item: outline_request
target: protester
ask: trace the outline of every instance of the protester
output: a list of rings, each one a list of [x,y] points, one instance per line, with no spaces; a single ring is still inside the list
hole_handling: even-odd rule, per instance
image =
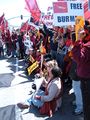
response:
[[[58,44],[57,53],[57,60],[59,67],[61,67],[63,71],[64,67],[64,58],[68,50],[68,47],[66,45],[64,39],[63,41],[63,37],[59,42]]]
[[[1,31],[0,33],[0,57],[3,56],[4,56],[3,43],[4,45],[2,38]]]
[[[17,41],[19,45],[19,59],[23,59],[25,54],[24,48],[23,37],[23,32],[20,32],[20,33],[17,38]]]
[[[29,51],[32,50],[33,50],[33,43],[30,39],[30,35],[29,37],[28,33],[26,33],[24,41],[25,53],[27,55],[29,55]]]
[[[61,69],[54,63],[56,62],[51,61],[49,63],[48,61],[47,67],[47,68],[49,71],[49,76],[47,82],[45,79],[44,82],[45,88],[45,92],[44,94],[40,96],[39,94],[34,97],[35,100],[32,100],[33,104],[39,107],[40,111],[41,114],[45,114],[50,116],[50,117],[52,116],[54,112],[58,110],[59,107],[60,109],[61,103],[62,89],[61,78],[60,80],[61,74]],[[31,106],[24,104],[20,103],[18,104],[17,104],[19,108],[24,109],[29,107]],[[31,99],[30,98],[29,103],[31,103]],[[40,101],[38,102],[39,104],[36,103],[36,101]],[[49,66],[48,65],[51,65],[51,67]],[[41,100],[41,105],[40,103]],[[52,67],[53,66],[55,67]]]
[[[57,58],[57,54],[58,42],[58,36],[57,38],[58,34],[56,33],[55,32],[53,36],[50,40],[50,49],[52,58],[56,60]]]
[[[7,30],[5,32],[5,39],[6,51],[7,56],[9,56],[10,58],[11,54],[11,39],[10,32],[11,31]]]
[[[81,87],[83,102],[84,119],[85,120],[90,120],[90,26],[84,26],[84,30],[80,31],[80,33],[83,33],[81,34],[85,36],[81,39],[83,40],[79,40],[74,44],[74,48],[72,50],[73,57],[77,64],[77,74],[79,77],[81,81]]]
[[[17,36],[16,32],[14,31],[13,30],[11,35],[12,47],[12,57],[16,57],[17,56],[16,49]]]

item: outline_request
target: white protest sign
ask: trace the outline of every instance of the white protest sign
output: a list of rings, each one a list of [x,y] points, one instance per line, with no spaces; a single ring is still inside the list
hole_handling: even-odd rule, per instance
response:
[[[43,77],[39,78],[38,78],[34,80],[34,84],[36,85],[36,93],[37,93],[41,86],[45,78]]]
[[[51,6],[50,5],[47,9],[47,13],[42,15],[41,17],[41,21],[43,21],[48,28],[53,28],[53,7]]]
[[[42,20],[48,28],[53,28],[53,14],[51,15],[46,15],[42,16]]]
[[[84,12],[83,1],[78,0],[76,1],[67,1],[53,2],[53,11],[54,13],[53,18],[53,22],[54,26],[62,26],[75,25],[75,17],[78,16],[84,16]]]

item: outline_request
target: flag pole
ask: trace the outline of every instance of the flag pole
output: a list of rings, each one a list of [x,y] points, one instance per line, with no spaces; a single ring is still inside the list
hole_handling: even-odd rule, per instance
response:
[[[41,69],[42,71],[43,61],[43,54],[41,54]]]
[[[40,48],[41,56],[41,64],[40,67],[42,71],[43,58],[42,49],[43,45],[42,44],[42,40],[41,42]]]

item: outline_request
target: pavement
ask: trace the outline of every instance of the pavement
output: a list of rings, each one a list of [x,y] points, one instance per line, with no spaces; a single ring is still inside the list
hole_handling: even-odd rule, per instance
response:
[[[0,120],[83,120],[83,114],[77,116],[73,115],[74,105],[73,107],[71,103],[73,99],[74,101],[74,94],[69,94],[69,88],[65,88],[65,93],[64,91],[62,106],[58,112],[57,112],[50,118],[47,116],[40,115],[40,114],[37,108],[36,107],[32,107],[31,109],[24,110],[22,111],[18,108],[16,104],[20,102],[24,102],[30,97],[30,93],[31,89],[32,81],[30,78],[31,77],[26,76],[24,70],[24,65],[25,65],[23,60],[19,60],[16,58],[8,58],[10,59],[2,58],[4,59],[0,59]]]

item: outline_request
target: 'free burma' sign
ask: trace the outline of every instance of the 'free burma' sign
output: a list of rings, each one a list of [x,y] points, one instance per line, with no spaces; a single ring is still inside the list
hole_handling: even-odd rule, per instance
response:
[[[71,25],[75,25],[75,20],[76,16],[84,16],[84,11],[83,2],[78,0],[76,1],[66,1],[54,2],[53,5],[53,12],[54,12],[53,16],[54,14],[53,18],[53,22],[54,26],[64,26]]]

